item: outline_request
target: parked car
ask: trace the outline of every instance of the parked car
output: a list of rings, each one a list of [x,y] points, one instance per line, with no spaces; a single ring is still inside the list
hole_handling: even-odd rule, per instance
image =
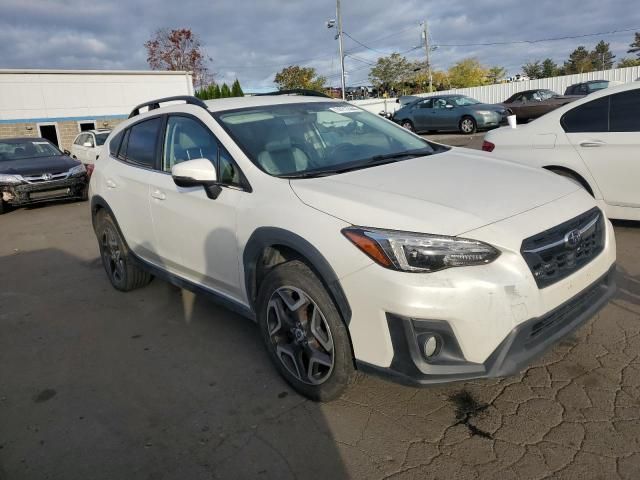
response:
[[[504,102],[504,106],[509,110],[515,114],[519,121],[525,122],[529,120],[537,118],[557,108],[581,97],[579,96],[562,96],[548,89],[536,89],[516,93],[509,98]]]
[[[202,101],[191,96],[149,101],[159,107],[140,114],[141,105],[111,133],[91,180],[91,214],[105,271],[114,288],[125,292],[146,285],[154,275],[206,295],[257,322],[270,357],[278,371],[300,393],[318,401],[337,397],[353,379],[356,369],[417,385],[514,374],[601,308],[614,292],[615,241],[612,227],[587,191],[548,172],[488,158],[484,153],[435,145],[379,116],[338,100],[296,96],[263,96]]]
[[[568,87],[565,91],[565,96],[585,96],[597,91],[614,86],[620,85],[622,83],[617,81],[601,80],[594,80],[575,84]]]
[[[70,158],[64,154],[54,145],[46,139],[29,137],[29,138],[0,139],[0,214],[6,213],[10,207],[18,207],[58,199],[73,198],[87,200],[87,176],[85,166],[80,162]]]
[[[407,129],[415,132],[436,131],[459,131],[469,135],[479,129],[487,129],[506,124],[509,113],[503,105],[484,104],[472,98],[462,95],[439,95],[419,99],[402,107],[396,111],[392,117],[393,121]]]
[[[569,178],[592,194],[609,217],[619,219],[640,220],[640,162],[638,158],[640,146],[640,86],[636,82],[624,85],[605,89],[564,106],[530,123],[514,129],[498,129],[487,134],[483,148],[505,158],[531,166],[544,168]]]
[[[88,167],[91,171],[95,162],[98,159],[100,151],[106,140],[111,130],[107,129],[98,129],[85,131],[77,135],[73,142],[69,153],[71,157],[79,160]]]

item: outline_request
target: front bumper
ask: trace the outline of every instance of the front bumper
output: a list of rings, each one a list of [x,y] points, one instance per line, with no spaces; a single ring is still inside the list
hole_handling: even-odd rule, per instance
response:
[[[616,290],[615,277],[615,265],[606,274],[580,293],[542,317],[530,319],[515,327],[483,363],[477,363],[465,361],[453,332],[445,322],[433,322],[387,314],[387,321],[394,353],[390,367],[384,368],[361,361],[357,361],[358,368],[365,372],[385,377],[404,384],[419,386],[481,378],[503,377],[516,374],[561,339],[584,324],[605,306]],[[435,334],[444,339],[447,351],[441,360],[427,363],[421,353],[420,338],[428,334]]]
[[[88,176],[85,174],[63,179],[33,183],[24,183],[16,185],[0,185],[0,197],[7,203],[13,206],[24,206],[54,200],[63,199],[82,198],[86,190],[88,183]]]

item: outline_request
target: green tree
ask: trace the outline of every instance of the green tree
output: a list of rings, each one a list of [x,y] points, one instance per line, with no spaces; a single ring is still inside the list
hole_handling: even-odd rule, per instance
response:
[[[458,62],[448,69],[448,79],[452,88],[463,88],[483,85],[487,83],[488,71],[476,58],[467,58]]]
[[[227,98],[231,96],[231,91],[229,87],[226,83],[223,83],[221,88],[220,89],[220,94],[221,92],[220,98]]]
[[[214,84],[212,93],[212,97],[213,99],[217,99],[221,98],[221,92],[220,88],[218,84]]]
[[[614,64],[613,60],[615,56],[610,49],[610,44],[605,42],[602,39],[596,46],[594,50],[590,53],[593,66],[598,70],[607,70],[612,68]]]
[[[593,58],[590,52],[583,46],[578,46],[570,55],[568,60],[564,64],[564,69],[566,74],[587,73],[595,70],[593,63]]]
[[[640,66],[640,58],[635,58],[627,57],[620,60],[617,65],[617,68],[621,68],[632,67]]]
[[[546,58],[542,63],[542,78],[547,78],[554,77],[559,75],[559,68],[557,64],[550,58]]]
[[[506,71],[504,67],[494,66],[489,69],[487,77],[488,81],[492,84],[498,83],[506,76]]]
[[[543,66],[541,60],[537,60],[531,63],[531,61],[522,66],[523,73],[531,79],[536,79],[543,78]]]
[[[629,46],[630,47],[627,53],[636,53],[639,58],[640,56],[640,32],[636,32],[634,40]]]
[[[231,90],[231,96],[236,97],[243,97],[244,95],[243,91],[241,87],[238,79],[236,77],[236,79],[232,85]]]
[[[406,85],[415,75],[414,69],[419,68],[403,56],[397,53],[392,53],[391,55],[378,58],[375,66],[370,71],[369,78],[375,87],[384,91],[389,91],[393,89],[399,90],[403,89]]]
[[[275,75],[274,81],[277,85],[279,90],[301,89],[305,89],[323,92],[326,84],[326,78],[317,74],[315,69],[310,67],[301,67],[296,65],[292,65],[285,68]]]

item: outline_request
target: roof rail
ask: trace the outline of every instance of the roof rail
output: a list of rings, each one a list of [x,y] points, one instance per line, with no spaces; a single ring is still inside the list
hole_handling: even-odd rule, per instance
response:
[[[168,97],[149,101],[136,106],[131,112],[128,118],[134,117],[140,114],[140,109],[147,106],[149,111],[160,108],[160,104],[172,101],[184,101],[188,104],[200,106],[201,108],[208,109],[207,105],[200,99],[194,96],[185,95]]]
[[[287,95],[291,95],[310,96],[317,97],[332,98],[324,93],[312,90],[306,89],[289,89],[285,90],[281,90],[272,92],[264,93],[260,93],[253,96],[264,96]]]

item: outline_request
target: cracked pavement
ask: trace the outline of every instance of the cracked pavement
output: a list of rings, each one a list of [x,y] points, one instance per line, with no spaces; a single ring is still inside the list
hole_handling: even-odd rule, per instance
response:
[[[499,479],[636,479],[640,472],[640,224],[616,222],[619,262],[618,295],[596,318],[519,375],[499,380],[468,382],[415,390],[363,375],[341,400],[322,405],[306,401],[287,387],[269,363],[255,325],[205,300],[157,280],[146,288],[125,295],[112,289],[101,267],[86,203],[71,203],[11,212],[1,219],[0,242],[0,479],[242,479],[246,478]]]

